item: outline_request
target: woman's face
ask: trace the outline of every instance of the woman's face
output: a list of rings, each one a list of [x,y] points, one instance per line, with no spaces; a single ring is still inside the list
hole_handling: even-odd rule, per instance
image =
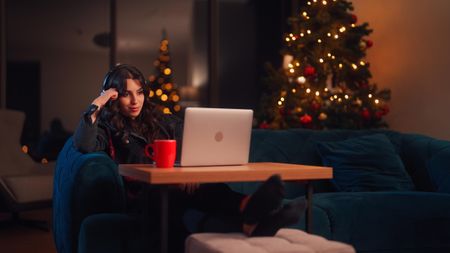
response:
[[[123,94],[119,95],[119,100],[120,112],[125,116],[134,119],[139,115],[142,109],[145,97],[144,92],[142,85],[138,80],[132,79],[126,79],[126,89]]]

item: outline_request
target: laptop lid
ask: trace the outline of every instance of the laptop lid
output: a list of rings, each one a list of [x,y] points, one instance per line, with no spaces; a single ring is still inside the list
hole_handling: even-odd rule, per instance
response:
[[[197,166],[220,165],[238,165],[248,163],[253,115],[253,111],[245,109],[232,109],[210,108],[188,107],[185,112],[181,158],[181,166]]]

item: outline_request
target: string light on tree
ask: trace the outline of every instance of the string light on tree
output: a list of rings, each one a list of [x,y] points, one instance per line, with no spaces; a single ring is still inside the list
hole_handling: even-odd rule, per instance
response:
[[[171,60],[169,48],[169,41],[167,38],[166,33],[167,32],[163,31],[163,37],[161,41],[160,40],[159,54],[158,58],[154,61],[155,73],[149,77],[150,89],[149,96],[152,102],[156,104],[162,112],[166,114],[170,114],[177,113],[181,111],[181,106],[177,105],[180,99],[178,93],[177,86],[172,82],[173,76],[173,71],[170,60]]]

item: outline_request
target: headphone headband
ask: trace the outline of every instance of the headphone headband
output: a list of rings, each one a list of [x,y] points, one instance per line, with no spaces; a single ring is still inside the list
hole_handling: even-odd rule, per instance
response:
[[[119,70],[123,68],[131,67],[130,65],[126,64],[119,64],[114,67],[105,75],[102,85],[102,90],[106,90],[110,88],[110,80],[113,75]]]

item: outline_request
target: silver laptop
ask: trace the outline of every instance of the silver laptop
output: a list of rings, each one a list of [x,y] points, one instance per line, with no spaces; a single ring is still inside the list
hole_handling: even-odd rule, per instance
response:
[[[222,165],[238,165],[248,163],[249,156],[251,132],[253,116],[253,111],[245,109],[230,109],[208,108],[190,107],[185,110],[185,114],[181,158],[180,166],[199,166]]]

